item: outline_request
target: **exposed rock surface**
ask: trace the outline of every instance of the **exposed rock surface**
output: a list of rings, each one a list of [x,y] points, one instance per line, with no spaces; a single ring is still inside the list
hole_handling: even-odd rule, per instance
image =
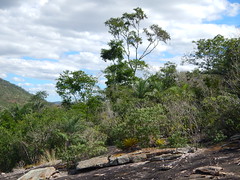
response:
[[[221,175],[221,171],[224,169],[222,167],[214,166],[203,166],[205,167],[200,167],[195,169],[194,172],[197,174],[201,174],[212,175],[217,176]]]
[[[129,153],[112,153],[102,157],[93,158],[89,160],[80,161],[74,170],[75,174],[70,175],[65,171],[61,171],[64,169],[58,169],[51,175],[50,179],[63,180],[92,180],[115,179],[126,179],[133,180],[144,179],[181,180],[185,180],[192,179],[196,180],[205,179],[223,179],[236,180],[240,179],[240,149],[232,146],[231,142],[228,147],[227,143],[223,146],[220,145],[209,148],[195,150],[190,148],[172,149],[156,149],[152,148],[144,149]],[[23,176],[24,171],[18,173],[4,174],[0,175],[0,180],[6,179],[7,180],[15,180]],[[235,139],[230,141],[239,141],[236,136]],[[238,146],[237,142],[235,146]]]
[[[55,173],[56,173],[56,169],[53,167],[45,167],[47,168],[42,168],[29,171],[29,172],[22,176],[23,177],[18,178],[18,180],[33,180],[48,179]]]
[[[82,171],[80,170],[91,168],[91,169],[104,167],[108,166],[108,162],[109,162],[107,157],[96,157],[88,160],[86,160],[79,162],[76,168],[77,171]]]
[[[96,157],[91,159],[78,162],[76,169],[76,173],[79,172],[88,170],[93,169],[107,167],[121,165],[129,163],[135,163],[145,161],[160,161],[176,159],[181,157],[183,153],[178,152],[175,148],[163,149],[149,148],[148,148],[140,150],[129,153],[118,153],[103,157]]]

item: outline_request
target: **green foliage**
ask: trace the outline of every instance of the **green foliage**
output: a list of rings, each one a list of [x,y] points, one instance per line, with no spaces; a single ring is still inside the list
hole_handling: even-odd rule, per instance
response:
[[[46,99],[48,95],[46,91],[38,91],[36,94],[31,97],[29,101],[29,105],[31,106],[32,111],[40,111],[46,107],[47,106],[47,102],[44,100]]]
[[[116,86],[116,88],[113,87],[107,88],[105,94],[106,92],[107,97],[111,100],[111,104],[113,111],[119,115],[121,117],[122,117],[133,108],[135,107],[137,99],[136,100],[133,96],[133,89],[130,87],[132,86]]]
[[[170,146],[175,147],[182,147],[186,146],[188,142],[187,138],[182,135],[182,133],[178,132],[173,133],[168,139],[169,143]]]
[[[195,43],[197,47],[195,52],[186,57],[186,62],[196,65],[202,70],[205,72],[215,74],[226,75],[228,71],[232,68],[232,64],[236,62],[239,62],[240,46],[240,38],[230,38],[232,39],[225,38],[221,35],[217,35],[212,39],[201,39],[195,42],[193,43]]]
[[[14,133],[0,126],[0,171],[7,172],[11,171],[15,166],[16,164],[20,159],[19,154],[18,139],[19,138],[15,135],[11,133]]]
[[[129,149],[127,150],[132,149],[136,148],[136,147],[138,143],[138,139],[136,138],[126,138],[128,139],[124,139],[122,142],[122,149]]]
[[[177,73],[176,66],[174,63],[168,62],[163,65],[165,66],[161,68],[159,72],[155,73],[154,75],[150,75],[147,80],[149,87],[147,95],[152,99],[155,101],[162,101],[162,98],[164,94],[164,92],[173,86],[177,85],[176,84]]]
[[[220,131],[214,132],[212,137],[211,137],[214,143],[218,143],[226,139],[227,138],[226,134],[225,136],[221,130]]]
[[[93,77],[80,70],[81,71],[77,71],[71,72],[67,70],[68,71],[64,71],[57,80],[56,86],[57,90],[57,92],[63,99],[64,100],[68,102],[84,102],[91,96],[92,96],[96,82],[98,81]]]
[[[135,81],[134,85],[133,83],[134,94],[136,97],[142,99],[147,96],[147,94],[150,90],[150,85],[148,81],[149,80],[140,79],[137,81]]]
[[[149,54],[157,47],[160,42],[165,42],[171,38],[168,33],[157,25],[156,24],[152,25],[148,28],[141,28],[141,24],[147,17],[143,10],[140,8],[135,8],[133,13],[125,13],[120,17],[115,18],[111,18],[104,23],[109,29],[109,33],[115,38],[108,43],[110,49],[101,49],[101,56],[104,61],[111,60],[115,65],[119,65],[122,63],[128,66],[132,73],[132,76],[135,77],[136,71],[144,68],[148,65],[142,59]],[[139,50],[142,46],[144,49],[140,55]],[[115,70],[110,72],[116,72]],[[143,40],[146,39],[146,41]]]
[[[133,71],[132,70],[126,63],[127,62],[119,62],[118,64],[114,64],[107,67],[104,71],[106,79],[107,79],[106,84],[109,88],[111,86],[116,87],[116,85],[127,85],[132,83],[136,78]]]
[[[226,83],[228,88],[228,92],[233,93],[231,94],[236,94],[240,99],[240,62],[239,58],[240,60],[239,56],[237,61],[236,59],[236,61],[232,63],[231,68],[227,73],[225,80],[225,84]]]
[[[161,138],[155,140],[155,145],[160,148],[161,148],[165,147],[167,143],[165,139]]]
[[[116,62],[117,63],[122,62],[123,58],[124,60],[123,53],[124,55],[123,41],[111,40],[108,44],[110,48],[111,49],[102,49],[101,52],[101,58],[105,61],[110,60],[108,61],[113,61],[115,65]]]
[[[46,151],[56,151],[55,157],[68,161],[77,160],[82,158],[91,157],[102,153],[107,150],[105,147],[106,135],[99,131],[96,125],[85,120],[84,112],[79,112],[78,108],[67,110],[65,110],[53,107],[48,108],[45,108],[40,111],[36,108],[35,112],[31,111],[23,116],[21,120],[16,121],[12,121],[7,124],[9,118],[6,112],[2,112],[0,122],[1,122],[0,127],[1,128],[0,141],[1,146],[0,151],[0,164],[5,162],[7,157],[8,162],[8,166],[1,166],[0,171],[10,171],[20,160],[26,164],[38,163],[44,155]],[[5,154],[8,156],[1,156]]]
[[[216,97],[209,97],[205,98],[203,102],[203,106],[205,111],[205,117],[206,121],[205,124],[207,129],[207,127],[213,131],[210,132],[212,136],[214,136],[214,132],[218,133],[219,132],[214,130],[221,130],[222,135],[226,135],[229,136],[240,131],[240,124],[239,126],[240,120],[240,108],[239,103],[240,105],[240,99],[230,94],[225,94],[227,95],[220,95]]]
[[[115,135],[116,141],[120,141],[121,142],[125,139],[131,138],[133,137],[138,139],[140,145],[144,146],[148,146],[151,142],[152,137],[157,137],[166,133],[167,130],[165,126],[166,126],[166,116],[164,115],[164,111],[162,106],[160,105],[155,105],[157,106],[137,109],[135,109],[126,114],[123,121],[119,122],[112,130],[114,135]]]
[[[177,78],[176,74],[177,70],[176,69],[176,64],[170,62],[166,62],[168,63],[165,63],[163,68],[160,71],[158,75],[159,78],[161,79],[164,89],[170,88],[170,87],[175,85],[176,83],[176,76]]]

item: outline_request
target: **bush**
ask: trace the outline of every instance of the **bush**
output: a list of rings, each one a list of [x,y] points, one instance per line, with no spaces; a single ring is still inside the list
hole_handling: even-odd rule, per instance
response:
[[[112,134],[114,137],[116,142],[121,143],[124,139],[128,139],[134,137],[138,139],[139,143],[139,145],[145,147],[145,146],[149,146],[151,143],[152,138],[157,138],[159,137],[167,131],[166,126],[167,125],[166,118],[164,114],[164,111],[161,105],[156,105],[156,106],[137,109],[132,110],[132,111],[125,116],[123,121],[119,121],[119,125],[118,123],[112,130]]]
[[[122,148],[125,149],[135,149],[136,148],[138,143],[138,139],[136,138],[126,138],[128,139],[124,139],[122,143]]]
[[[205,113],[205,132],[209,132],[210,136],[220,136],[219,133],[223,135],[228,137],[237,133],[240,132],[240,99],[236,96],[229,94],[225,94],[227,95],[221,95],[214,97],[208,97],[204,99],[203,104],[204,109]]]
[[[47,153],[45,152],[54,152],[54,158],[68,161],[77,160],[81,158],[91,157],[102,153],[106,151],[105,145],[106,135],[98,130],[98,127],[91,122],[87,122],[86,119],[80,115],[78,109],[72,109],[65,111],[59,108],[50,107],[45,109],[40,112],[27,113],[20,121],[12,122],[9,127],[5,122],[7,121],[0,121],[5,123],[0,124],[0,171],[9,171],[20,162],[25,165],[39,163]],[[10,128],[8,130],[4,127]]]
[[[19,149],[17,136],[13,136],[15,135],[13,134],[6,129],[2,127],[0,127],[0,171],[7,172],[11,171],[13,167],[15,167],[17,163],[18,163],[20,159],[19,154]]]
[[[182,133],[178,132],[177,132],[173,134],[168,138],[169,144],[171,147],[182,147],[186,146],[188,142],[187,138],[182,135]]]
[[[156,138],[155,143],[157,147],[161,148],[165,147],[166,143],[167,144],[166,140],[161,138],[162,139],[157,139]]]

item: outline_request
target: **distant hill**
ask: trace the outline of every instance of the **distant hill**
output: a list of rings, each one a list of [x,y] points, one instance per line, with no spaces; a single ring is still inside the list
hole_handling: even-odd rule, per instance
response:
[[[4,108],[6,108],[13,104],[23,104],[27,102],[32,95],[28,92],[22,88],[11,83],[7,81],[0,78],[0,110]]]
[[[54,102],[50,102],[53,104],[57,105],[61,105],[63,103],[60,101],[56,101]]]

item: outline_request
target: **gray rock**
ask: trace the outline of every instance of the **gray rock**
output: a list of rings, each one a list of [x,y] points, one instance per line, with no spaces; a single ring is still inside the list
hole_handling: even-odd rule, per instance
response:
[[[236,140],[228,142],[227,143],[221,146],[222,150],[233,150],[240,149],[240,140]]]
[[[209,175],[196,174],[192,174],[192,176],[191,174],[189,178],[186,179],[193,180],[203,180],[206,179],[204,180],[209,179],[213,179],[213,176]]]
[[[195,169],[194,171],[196,174],[200,174],[211,175],[217,176],[221,174],[221,172],[223,169],[222,167],[214,166],[203,166],[205,167],[200,167]]]
[[[118,162],[117,157],[113,156],[109,156],[108,158],[109,162],[109,166],[114,166],[118,165]]]
[[[230,137],[231,142],[232,141],[239,140],[240,142],[240,134],[236,134],[236,135]]]
[[[77,171],[85,169],[94,168],[99,168],[109,166],[109,162],[107,157],[94,157],[96,158],[92,158],[88,160],[80,161],[77,166],[76,169]]]
[[[177,151],[173,148],[168,148],[170,149],[158,149],[154,151],[146,152],[147,158],[151,158],[157,156],[159,156],[165,154],[171,154],[176,152]]]
[[[181,154],[164,154],[166,155],[156,156],[150,159],[150,161],[158,161],[171,160],[179,158],[183,155]]]
[[[192,147],[187,147],[185,148],[178,148],[176,149],[176,153],[181,153],[185,154],[190,153],[194,153],[195,151],[196,150]]]
[[[161,166],[157,169],[161,171],[166,171],[172,169],[174,167],[170,165],[164,165],[166,166]]]
[[[120,165],[125,164],[130,162],[130,157],[128,155],[125,155],[117,157],[118,164]]]
[[[145,161],[147,159],[147,155],[142,153],[143,154],[139,154],[133,155],[130,157],[130,161],[134,163],[141,162],[141,161]]]
[[[30,171],[21,177],[17,179],[19,180],[33,180],[48,179],[56,172],[56,169],[53,167],[48,167],[44,168],[36,169]]]

